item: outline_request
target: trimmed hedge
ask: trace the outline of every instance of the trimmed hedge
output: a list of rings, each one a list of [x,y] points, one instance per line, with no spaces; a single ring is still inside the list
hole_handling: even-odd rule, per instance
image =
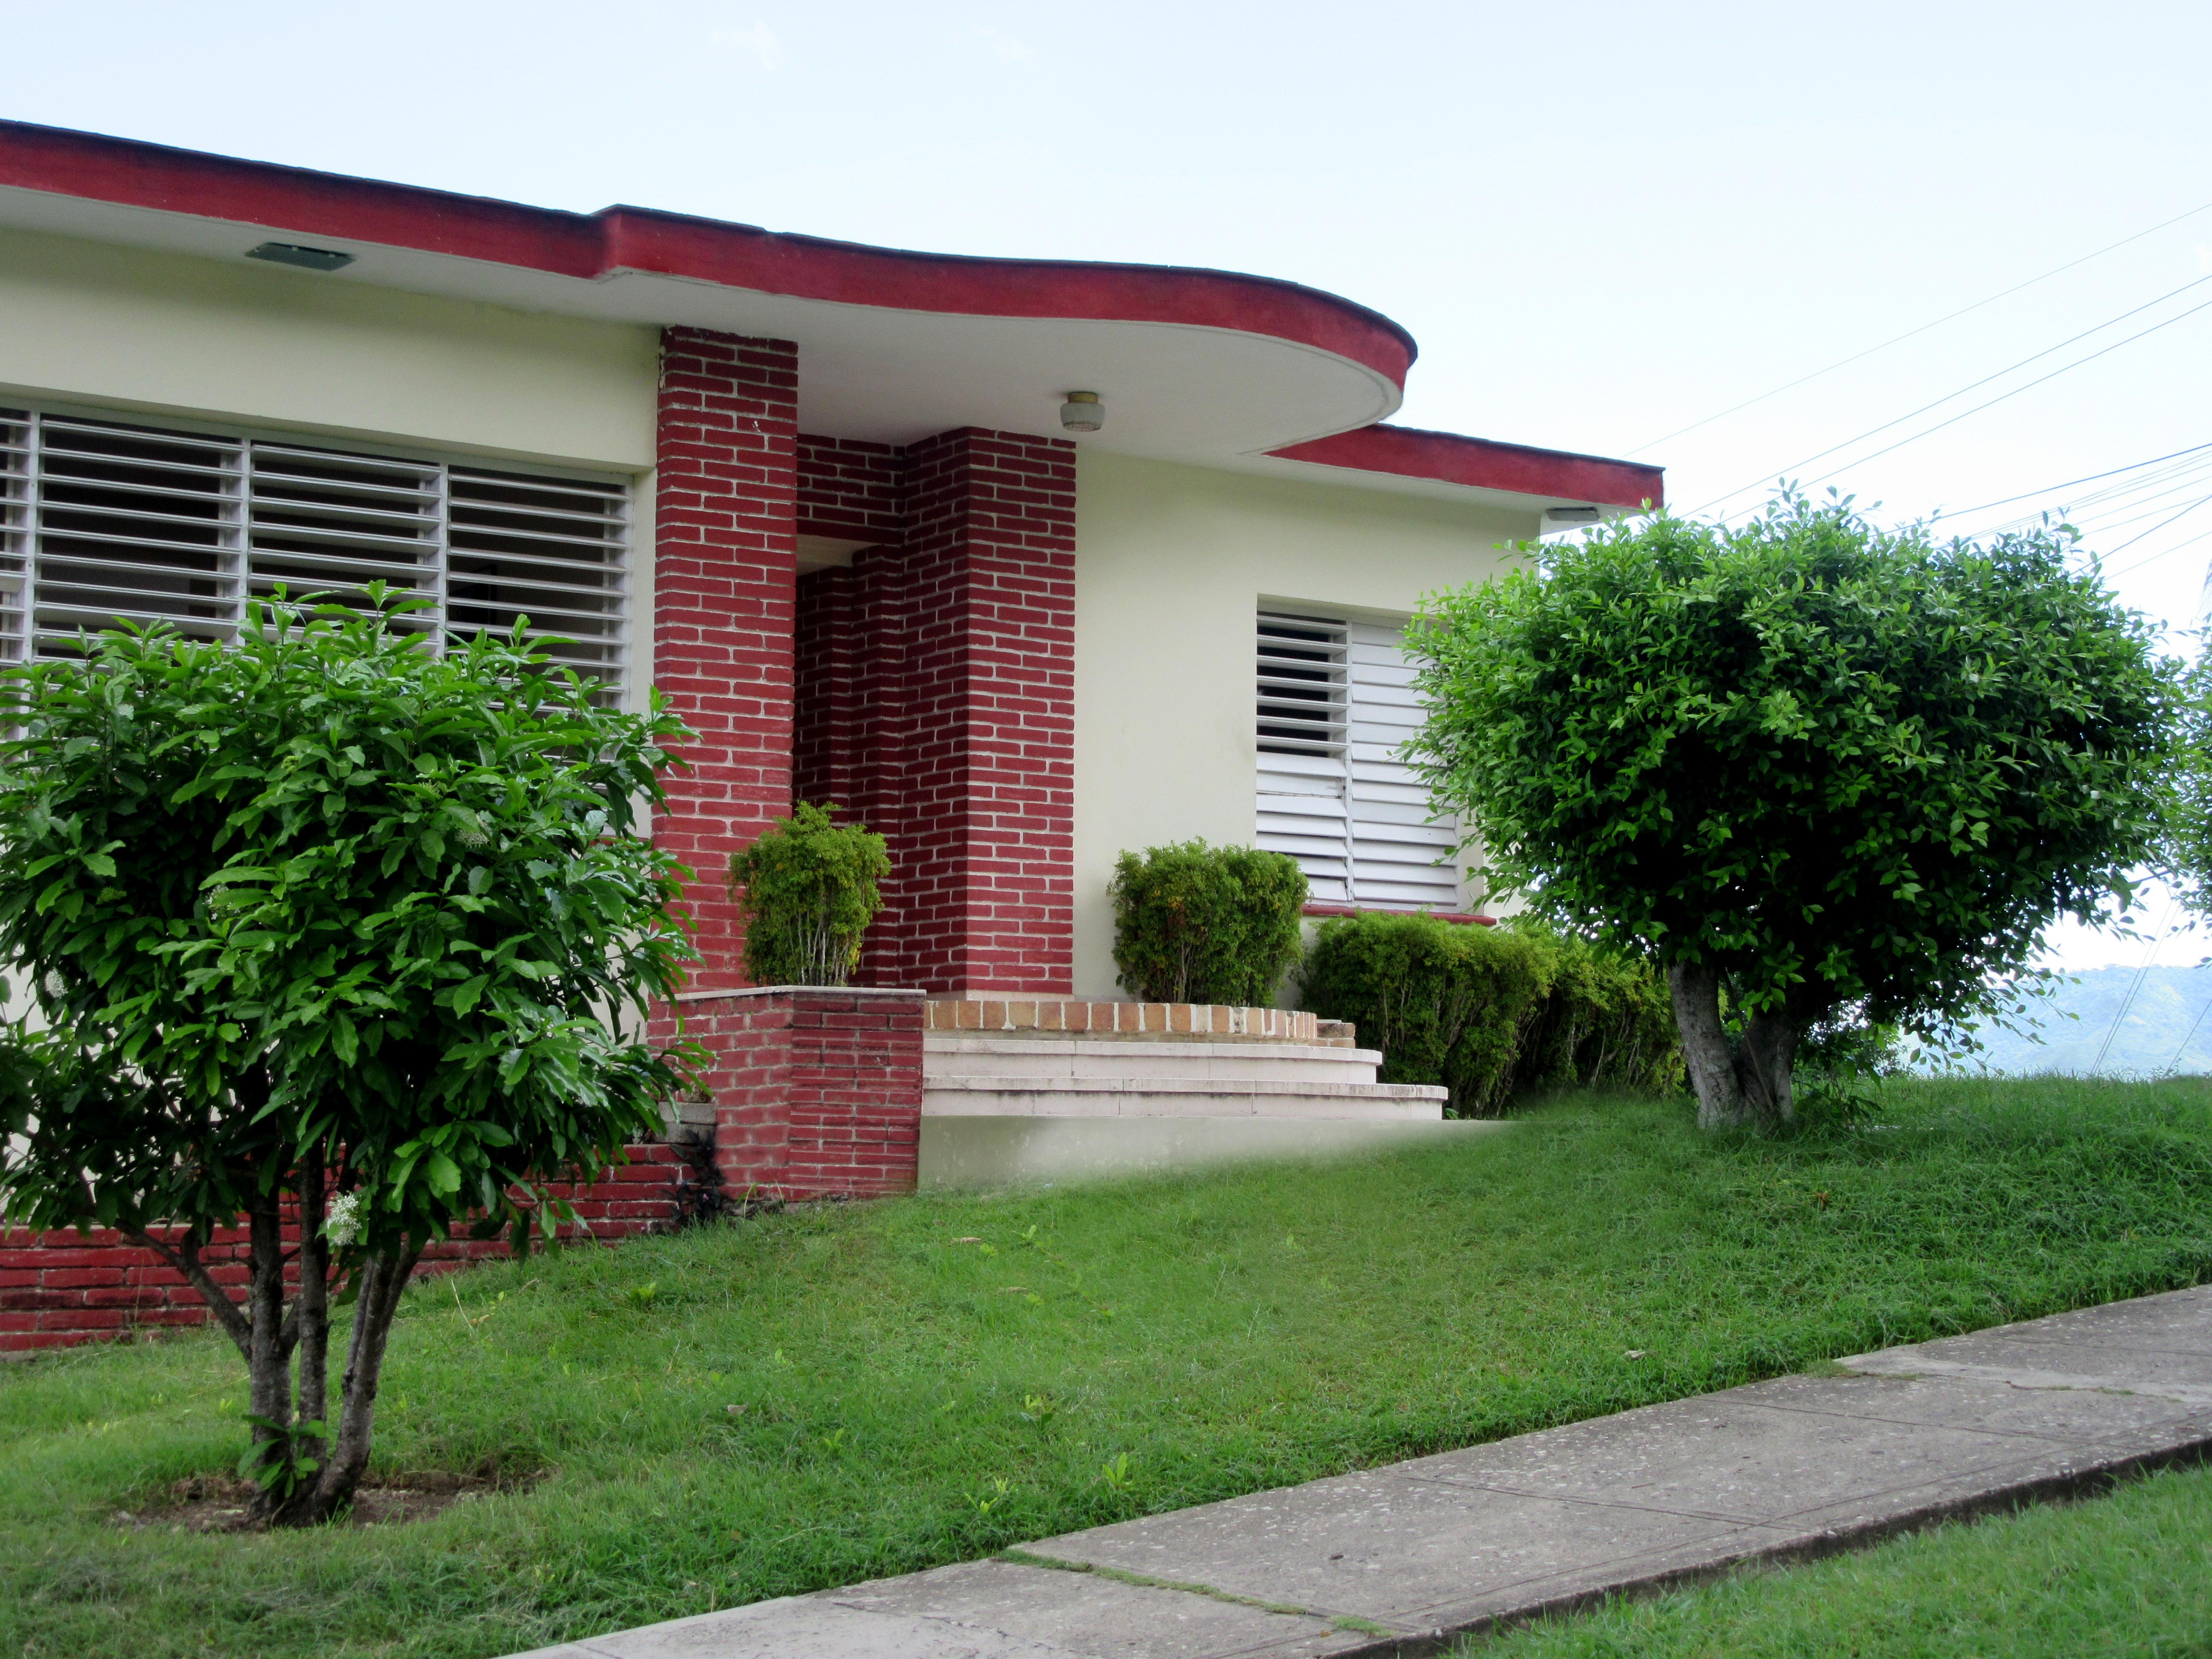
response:
[[[1109,890],[1116,912],[1114,955],[1121,986],[1146,1001],[1268,1006],[1301,949],[1301,917],[1309,888],[1293,858],[1251,848],[1214,847],[1195,841],[1121,854]]]
[[[1492,928],[1446,923],[1427,915],[1373,913],[1324,923],[1304,965],[1303,1006],[1324,1018],[1353,1021],[1363,1045],[1382,1050],[1382,1081],[1445,1085],[1450,1091],[1449,1112],[1461,1117],[1495,1115],[1518,1095],[1578,1085],[1659,1091],[1680,1087],[1684,1072],[1665,983],[1647,965],[1522,919]]]
[[[879,883],[890,872],[885,839],[858,824],[834,824],[835,802],[825,807],[799,801],[789,819],[779,818],[754,842],[732,855],[726,872],[731,893],[744,916],[744,963],[747,976],[754,985],[844,985],[860,958],[864,933],[883,905]]]

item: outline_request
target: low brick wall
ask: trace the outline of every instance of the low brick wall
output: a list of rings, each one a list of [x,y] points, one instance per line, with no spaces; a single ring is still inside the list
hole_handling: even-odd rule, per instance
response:
[[[554,1192],[568,1198],[592,1237],[607,1242],[671,1228],[724,1200],[874,1195],[913,1190],[918,1173],[925,1000],[920,991],[787,987],[687,994],[653,1020],[654,1040],[672,1040],[680,1018],[684,1034],[707,1048],[709,1100],[681,1109],[673,1141],[633,1145],[629,1161],[597,1184]],[[0,1229],[0,1353],[14,1353],[125,1335],[137,1329],[204,1323],[209,1313],[197,1292],[155,1255],[107,1230],[38,1233]],[[242,1291],[248,1279],[246,1230],[222,1229],[202,1254],[217,1283]],[[505,1242],[454,1237],[428,1250],[417,1273],[428,1273],[506,1252]]]
[[[41,1231],[0,1229],[0,1355],[127,1336],[136,1330],[205,1323],[210,1312],[198,1292],[151,1252],[130,1243],[112,1230]],[[629,1163],[608,1171],[606,1180],[578,1188],[556,1182],[550,1190],[568,1200],[593,1238],[605,1242],[672,1229],[695,1212],[709,1184],[680,1146],[656,1141],[631,1146]],[[202,1255],[217,1284],[242,1291],[249,1279],[247,1231],[242,1227],[219,1230]],[[457,1236],[431,1247],[417,1269],[417,1277],[507,1252],[506,1242]],[[168,1243],[180,1229],[154,1229],[154,1236]],[[287,1243],[296,1243],[296,1228],[286,1228]]]
[[[690,993],[676,1000],[684,1036],[704,1045],[710,1056],[705,1077],[714,1112],[714,1158],[726,1200],[737,1203],[750,1194],[785,1199],[874,1195],[914,1190],[918,1176],[925,998],[920,991],[850,988],[769,987],[739,991]],[[673,1031],[666,1016],[656,1021],[655,1041]]]

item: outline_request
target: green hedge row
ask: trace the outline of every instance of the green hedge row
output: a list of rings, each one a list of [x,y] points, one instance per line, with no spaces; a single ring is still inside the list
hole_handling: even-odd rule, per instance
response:
[[[1666,986],[1646,964],[1523,920],[1492,927],[1449,924],[1425,915],[1375,913],[1326,922],[1302,966],[1303,1006],[1327,1018],[1356,1022],[1362,1044],[1384,1052],[1382,1080],[1446,1085],[1455,1116],[1493,1115],[1517,1096],[1577,1085],[1661,1091],[1682,1087],[1683,1069]],[[1294,860],[1280,854],[1193,842],[1121,854],[1110,888],[1116,919],[1114,953],[1122,987],[1147,1001],[1269,1006],[1298,959],[1307,883]]]
[[[1493,927],[1449,924],[1420,914],[1370,914],[1324,923],[1304,966],[1304,1006],[1324,1018],[1356,1022],[1360,1045],[1382,1050],[1382,1081],[1442,1085],[1450,1091],[1449,1111],[1457,1117],[1495,1115],[1516,1097],[1572,1085],[1664,1091],[1681,1088],[1684,1071],[1665,982],[1645,963],[1522,920]]]

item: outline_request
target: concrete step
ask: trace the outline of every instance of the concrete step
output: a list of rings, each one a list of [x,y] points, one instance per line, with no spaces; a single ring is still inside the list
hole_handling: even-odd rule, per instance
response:
[[[947,1116],[1334,1119],[1372,1121],[1442,1120],[1447,1090],[1423,1085],[1236,1079],[1123,1077],[936,1079],[925,1076],[922,1117]]]
[[[925,1116],[920,1127],[919,1183],[924,1189],[1070,1183],[1273,1159],[1332,1158],[1448,1144],[1510,1129],[1507,1123],[1435,1119],[1382,1121],[1337,1118],[993,1116]]]
[[[1259,1042],[1086,1040],[933,1033],[925,1040],[924,1077],[931,1085],[956,1079],[1129,1078],[1373,1084],[1382,1057],[1380,1051]]]

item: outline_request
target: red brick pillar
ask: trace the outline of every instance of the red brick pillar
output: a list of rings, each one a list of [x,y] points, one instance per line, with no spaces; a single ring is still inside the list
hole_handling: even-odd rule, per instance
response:
[[[664,330],[658,416],[653,680],[699,738],[685,752],[692,769],[677,774],[654,838],[696,872],[686,897],[702,960],[691,978],[694,989],[742,986],[740,927],[724,886],[727,859],[791,807],[796,533],[797,349],[793,343],[684,328]]]
[[[1073,445],[1061,441],[967,428],[944,434],[907,450],[907,538],[901,555],[904,637],[902,757],[892,831],[898,861],[894,915],[900,945],[899,984],[940,991],[1066,995],[1071,989],[1075,479]]]

